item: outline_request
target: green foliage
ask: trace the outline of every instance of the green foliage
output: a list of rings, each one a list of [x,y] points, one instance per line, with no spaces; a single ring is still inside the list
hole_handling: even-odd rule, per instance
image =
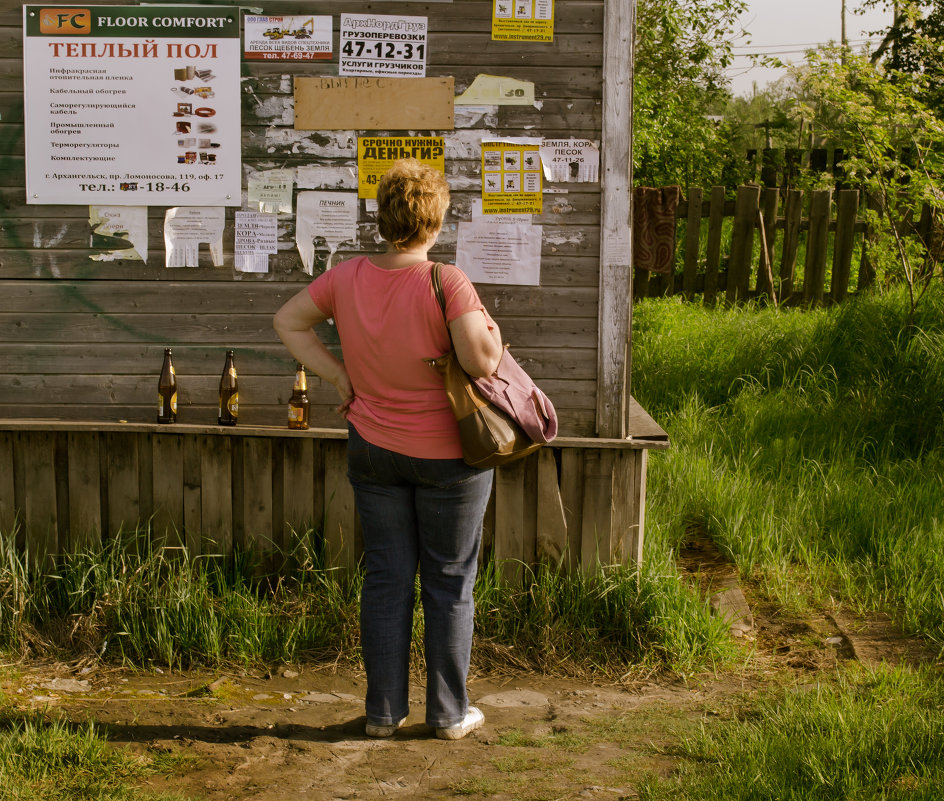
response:
[[[851,184],[861,187],[876,207],[866,211],[865,217],[874,234],[869,255],[893,276],[907,283],[913,310],[935,266],[922,263],[928,245],[910,234],[926,205],[936,220],[944,221],[944,192],[940,186],[944,170],[944,122],[933,114],[917,97],[915,86],[904,74],[883,75],[866,59],[836,50],[811,55],[798,76],[807,93],[807,100],[799,108],[800,113],[815,118],[834,144],[847,147],[844,167]]]
[[[634,81],[633,171],[636,184],[655,186],[674,184],[685,186],[717,184],[723,172],[724,161],[717,156],[726,149],[729,132],[725,126],[708,118],[721,99],[727,96],[724,70],[732,61],[732,42],[739,16],[746,7],[744,0],[642,0],[638,7]]]

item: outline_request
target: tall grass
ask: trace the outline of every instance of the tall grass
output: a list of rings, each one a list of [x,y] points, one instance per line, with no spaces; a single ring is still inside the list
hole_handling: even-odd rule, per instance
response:
[[[754,307],[713,309],[666,300],[640,303],[634,318],[634,395],[670,431],[673,449],[650,460],[649,531],[676,548],[690,525],[701,526],[772,599],[794,609],[840,601],[860,609],[889,609],[914,631],[944,643],[944,396],[944,292],[937,290],[928,295],[910,327],[905,292],[863,296],[841,306],[810,311],[784,311]]]
[[[96,550],[62,557],[55,570],[36,564],[14,548],[12,536],[0,533],[0,648],[21,653],[47,652],[54,649],[92,652],[132,666],[159,664],[177,668],[231,664],[255,665],[306,660],[357,662],[359,645],[357,600],[363,576],[357,573],[342,579],[320,565],[310,534],[301,538],[276,578],[261,573],[255,560],[245,555],[224,562],[218,558],[191,558],[181,550],[129,549],[129,543],[149,541],[145,531],[138,538],[120,537]],[[615,678],[637,670],[668,670],[687,673],[726,661],[733,655],[723,624],[709,614],[704,603],[676,580],[670,564],[649,567],[640,575],[622,568],[569,577],[549,566],[523,571],[523,582],[514,587],[500,581],[491,567],[481,572],[475,588],[477,619],[475,658],[480,667],[541,669],[556,675],[604,674]],[[422,652],[422,614],[418,606],[414,634],[416,659]]]
[[[938,801],[944,782],[944,683],[938,672],[883,669],[875,673],[841,673],[834,683],[772,693],[761,699],[750,698],[732,719],[705,723],[697,736],[684,740],[676,753],[684,758],[680,769],[672,779],[651,779],[639,790],[643,801],[779,801],[783,799],[818,801],[844,801],[848,799],[896,801]]]

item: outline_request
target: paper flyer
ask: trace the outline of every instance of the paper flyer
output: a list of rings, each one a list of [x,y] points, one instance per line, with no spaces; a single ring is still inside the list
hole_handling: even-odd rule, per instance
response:
[[[235,211],[234,263],[236,269],[242,272],[268,273],[268,255],[277,253],[278,249],[277,215],[273,213],[263,213],[255,211]]]
[[[553,42],[554,22],[554,0],[493,0],[492,40]]]
[[[275,169],[261,172],[249,177],[247,181],[247,196],[249,205],[261,212],[270,214],[277,213],[292,214],[292,193],[294,182],[294,169]]]
[[[542,183],[540,149],[540,139],[520,138],[521,139],[482,140],[482,208],[484,214],[508,214],[523,213],[540,214],[542,210]]]
[[[332,255],[342,243],[349,242],[355,247],[357,242],[358,197],[353,193],[307,191],[298,193],[296,219],[296,243],[306,272],[312,275],[316,239],[322,239]]]
[[[165,256],[165,267],[199,267],[199,246],[206,243],[209,247],[213,266],[223,266],[223,236],[225,213],[223,208],[195,207],[177,207],[166,210],[164,224]]]
[[[540,152],[545,177],[548,182],[595,182],[599,180],[599,146],[597,142],[583,139],[546,139],[541,141]]]
[[[468,88],[454,100],[455,105],[520,105],[531,106],[535,105],[534,83],[507,77],[479,74]]]
[[[377,184],[380,178],[395,161],[404,158],[414,158],[432,167],[445,175],[445,142],[443,137],[416,137],[396,136],[392,137],[358,137],[358,198],[376,198]]]
[[[89,259],[96,261],[132,260],[146,262],[148,254],[148,232],[147,207],[139,206],[89,206],[89,222],[92,228],[91,248],[107,248],[107,252],[92,254]]]
[[[339,76],[383,76],[426,77],[427,17],[345,13],[341,15],[340,32]]]
[[[288,16],[264,16],[248,14],[244,16],[244,59],[249,60],[294,61],[327,60],[332,59],[332,17],[310,15]]]
[[[235,9],[215,7],[152,6],[60,7],[24,6],[24,98],[27,202],[33,204],[239,206],[241,187],[241,120],[239,15]]]
[[[525,223],[494,223],[486,219],[459,223],[456,260],[473,283],[511,284],[518,285],[540,285],[542,226]]]

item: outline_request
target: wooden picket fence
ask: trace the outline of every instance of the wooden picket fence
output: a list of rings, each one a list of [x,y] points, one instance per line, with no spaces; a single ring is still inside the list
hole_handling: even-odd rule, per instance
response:
[[[738,187],[735,200],[727,199],[725,187],[716,186],[709,191],[692,187],[677,208],[676,219],[680,224],[676,240],[675,268],[668,274],[653,273],[637,268],[634,272],[634,294],[635,298],[681,294],[690,299],[701,294],[706,302],[714,303],[720,296],[731,304],[760,294],[784,304],[840,302],[852,291],[862,290],[875,282],[875,270],[869,259],[868,229],[859,212],[864,202],[858,189],[818,190],[808,193],[798,189],[765,188],[752,184]],[[931,224],[930,213],[925,213],[915,228],[918,235],[926,235]]]

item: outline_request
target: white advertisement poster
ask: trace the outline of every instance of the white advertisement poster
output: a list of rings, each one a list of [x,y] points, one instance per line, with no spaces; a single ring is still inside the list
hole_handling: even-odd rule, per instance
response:
[[[307,191],[298,193],[296,216],[296,242],[305,271],[312,275],[316,239],[322,239],[332,255],[343,242],[350,242],[356,246],[357,232],[358,198],[356,193],[348,193]]]
[[[293,61],[326,60],[332,59],[332,17],[308,15],[292,16],[271,16],[245,15],[244,20],[244,58],[250,60]]]
[[[165,251],[165,267],[199,267],[199,249],[201,244],[208,244],[213,266],[223,266],[223,234],[225,218],[224,208],[179,207],[168,209],[165,214],[164,229]]]
[[[340,28],[339,76],[379,76],[426,77],[427,17],[366,14],[342,14]]]
[[[248,203],[262,212],[292,214],[292,193],[294,182],[294,169],[275,169],[261,172],[249,177],[247,181],[247,193]]]
[[[525,223],[494,223],[486,219],[459,223],[456,261],[473,283],[528,285],[539,285],[542,230],[542,226]]]
[[[190,6],[104,6],[58,7],[24,6],[24,76],[27,203],[38,204],[167,205],[210,206],[240,205],[241,157],[240,104],[240,44],[238,11],[233,8]]]
[[[582,139],[546,139],[541,142],[540,153],[545,179],[551,182],[595,182],[599,180],[599,143]]]
[[[234,261],[236,269],[241,272],[264,273],[268,272],[268,255],[277,253],[277,215],[250,211],[236,211],[235,217]]]

